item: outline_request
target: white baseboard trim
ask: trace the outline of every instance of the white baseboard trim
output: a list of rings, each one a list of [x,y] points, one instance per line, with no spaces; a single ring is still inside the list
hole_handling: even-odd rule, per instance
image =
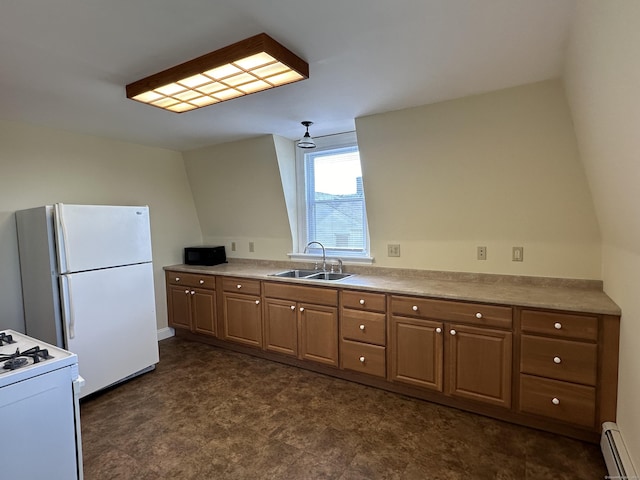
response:
[[[167,327],[157,330],[157,334],[158,340],[159,341],[169,338],[175,335],[175,331],[174,329],[169,327]]]

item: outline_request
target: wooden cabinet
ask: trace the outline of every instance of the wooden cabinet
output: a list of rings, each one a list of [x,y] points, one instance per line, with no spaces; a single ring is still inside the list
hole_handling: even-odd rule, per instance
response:
[[[262,347],[262,310],[260,294],[260,282],[256,280],[228,277],[223,277],[222,282],[223,339],[247,345],[258,347]]]
[[[596,423],[596,414],[598,374],[598,318],[593,316],[582,316],[569,313],[536,311],[526,309],[521,312],[520,320],[521,326],[519,411],[586,427],[594,427]]]
[[[386,295],[378,293],[351,291],[341,291],[340,338],[340,368],[386,378]]]
[[[505,407],[511,407],[512,317],[511,308],[507,307],[399,296],[393,295],[391,299],[391,340],[390,351],[391,365],[390,380],[442,392],[448,395]]]
[[[337,290],[324,288],[293,285],[280,282],[264,282],[265,309],[264,322],[265,339],[264,344],[265,350],[281,353],[332,366],[338,366],[338,316],[337,311],[338,297]]]
[[[187,330],[211,336],[217,336],[215,277],[168,271],[165,274],[167,287],[168,317],[169,326],[174,328]]]

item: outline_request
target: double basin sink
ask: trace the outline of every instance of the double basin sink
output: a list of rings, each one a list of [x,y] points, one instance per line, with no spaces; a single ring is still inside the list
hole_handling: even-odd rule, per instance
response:
[[[272,274],[270,276],[285,278],[291,278],[311,280],[322,280],[335,281],[350,277],[353,274],[330,272],[319,270],[314,270],[294,269]]]

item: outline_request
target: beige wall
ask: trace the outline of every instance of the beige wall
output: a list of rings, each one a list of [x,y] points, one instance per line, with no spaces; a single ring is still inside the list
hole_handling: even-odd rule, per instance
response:
[[[228,257],[286,260],[292,248],[289,220],[273,135],[267,135],[252,139],[228,143],[191,151],[184,153],[185,163],[202,230],[205,244],[225,245]],[[255,251],[249,252],[249,242],[253,242]],[[236,242],[237,251],[232,251],[231,243]]]
[[[637,343],[640,338],[640,198],[638,194],[640,190],[640,98],[638,94],[640,83],[640,57],[637,52],[640,41],[640,3],[636,0],[617,0],[613,3],[596,0],[581,0],[577,5],[576,16],[568,52],[565,76],[567,94],[571,108],[582,159],[588,177],[603,238],[603,276],[605,292],[622,308],[620,367],[618,398],[618,423],[637,470],[640,469],[640,410],[637,405],[640,394],[640,350]]]
[[[580,163],[569,111],[559,80],[539,83],[436,104],[356,119],[356,124],[362,162],[372,250],[376,263],[383,266],[526,275],[597,279],[601,277],[601,256],[599,231],[583,169]],[[387,243],[400,243],[401,258],[386,257]],[[524,262],[511,262],[512,246],[524,246]],[[487,246],[487,260],[477,261],[476,246]]]
[[[0,329],[9,328],[24,331],[20,280],[14,211],[58,202],[84,204],[147,204],[150,208],[158,328],[167,327],[166,300],[162,268],[165,264],[182,263],[182,247],[189,243],[201,243],[201,234],[181,154],[173,151],[146,147],[60,131],[0,121],[0,273]]]

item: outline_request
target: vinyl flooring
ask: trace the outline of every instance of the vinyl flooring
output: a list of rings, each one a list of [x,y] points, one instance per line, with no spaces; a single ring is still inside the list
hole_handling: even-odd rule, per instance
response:
[[[436,479],[604,479],[606,469],[598,446],[522,427],[287,366],[174,337],[160,342],[160,361],[156,370],[82,401],[81,410],[85,480],[140,479],[248,479],[338,479],[342,480],[405,479],[409,480]]]

